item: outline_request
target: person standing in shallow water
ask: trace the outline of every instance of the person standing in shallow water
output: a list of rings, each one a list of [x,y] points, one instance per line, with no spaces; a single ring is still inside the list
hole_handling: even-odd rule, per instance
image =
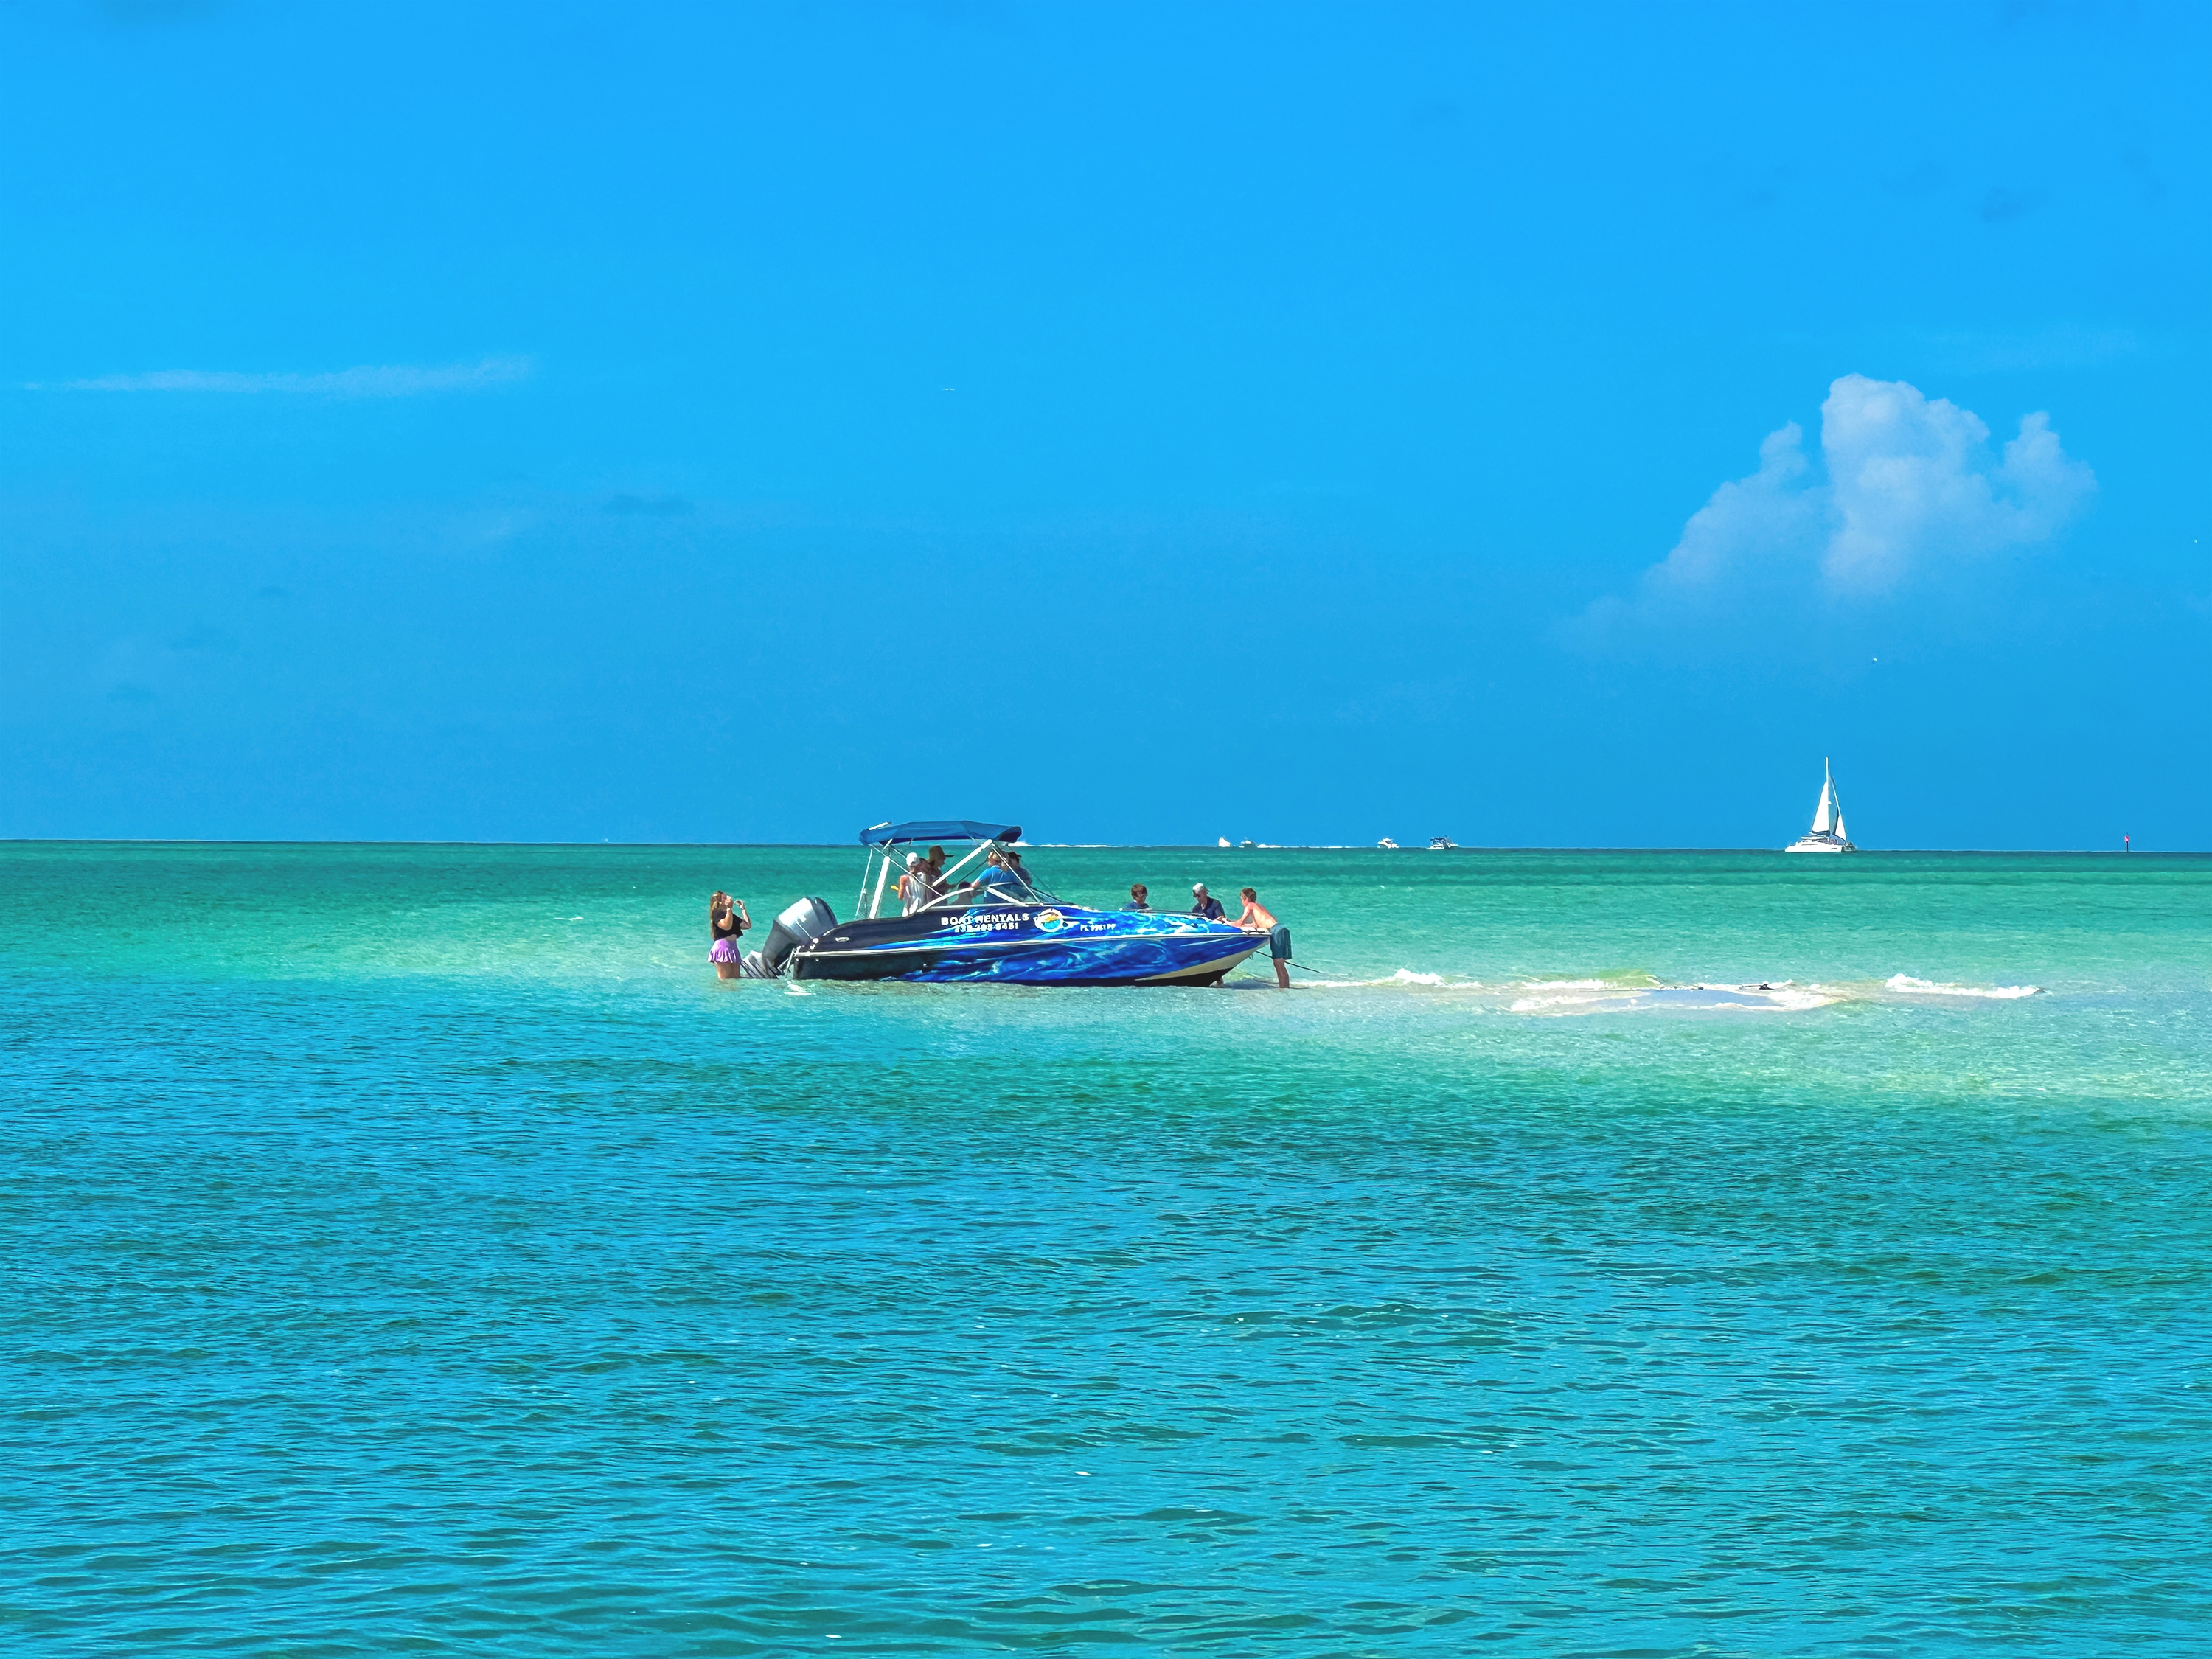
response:
[[[710,957],[720,979],[732,980],[741,977],[740,937],[750,927],[750,919],[744,902],[719,890],[711,896],[709,913],[711,945]]]
[[[1289,988],[1288,969],[1291,949],[1289,929],[1259,902],[1255,889],[1248,886],[1240,890],[1244,908],[1236,925],[1250,933],[1265,933],[1269,936],[1271,956],[1279,988]]]

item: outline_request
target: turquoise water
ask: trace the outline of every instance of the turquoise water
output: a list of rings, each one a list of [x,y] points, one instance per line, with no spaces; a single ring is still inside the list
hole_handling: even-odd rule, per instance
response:
[[[704,897],[726,885],[760,916],[809,890],[849,913],[859,859],[834,849],[0,846],[0,1052],[8,1174],[0,1188],[0,1632],[19,1652],[612,1655],[1160,1651],[1202,1655],[2194,1655],[2212,1622],[2212,859],[1038,850],[1030,861],[1069,899],[1255,882],[1316,971],[1296,989],[1088,990],[721,983],[705,964]]]

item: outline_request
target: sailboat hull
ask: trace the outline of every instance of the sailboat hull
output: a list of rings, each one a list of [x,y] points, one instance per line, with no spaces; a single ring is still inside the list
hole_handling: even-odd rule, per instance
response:
[[[1854,852],[1857,850],[1852,842],[1828,835],[1809,834],[1783,850],[1791,854],[1836,854]]]

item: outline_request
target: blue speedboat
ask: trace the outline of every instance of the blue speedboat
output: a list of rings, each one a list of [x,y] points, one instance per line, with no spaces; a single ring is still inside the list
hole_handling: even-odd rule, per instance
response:
[[[1261,938],[1225,924],[1182,914],[1103,910],[1062,902],[1042,889],[1010,854],[1021,828],[961,820],[874,825],[859,836],[867,853],[855,920],[840,924],[820,898],[802,899],[779,916],[761,953],[748,962],[749,971],[809,980],[892,980],[933,982],[986,981],[1039,985],[1216,984],[1261,945]],[[904,902],[897,890],[908,853],[918,844],[966,842],[969,851],[945,868],[941,889],[915,880]]]

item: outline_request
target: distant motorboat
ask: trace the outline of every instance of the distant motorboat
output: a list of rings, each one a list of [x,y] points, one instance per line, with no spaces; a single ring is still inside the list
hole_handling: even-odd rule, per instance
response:
[[[1784,850],[1790,853],[1846,853],[1858,850],[1848,837],[1838,793],[1826,757],[1824,757],[1824,784],[1809,832]]]
[[[1447,836],[1436,836],[1431,837],[1427,850],[1457,850],[1457,844]]]
[[[1242,849],[1254,849],[1257,844],[1249,839],[1244,839],[1239,845]]]
[[[1378,841],[1377,845],[1379,848],[1391,850],[1397,850],[1398,845],[1394,839],[1385,836]]]
[[[1233,845],[1226,836],[1218,837],[1218,846],[1221,848],[1229,848]]]

